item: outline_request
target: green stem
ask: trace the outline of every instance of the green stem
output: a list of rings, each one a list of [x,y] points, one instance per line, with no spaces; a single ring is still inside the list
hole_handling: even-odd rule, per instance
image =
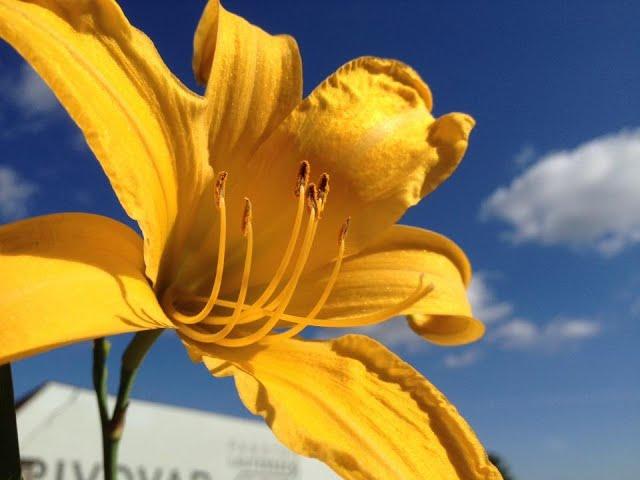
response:
[[[14,395],[11,371],[11,367],[8,363],[4,365],[0,365],[0,479],[17,480],[21,479],[21,469],[18,436],[16,420]]]
[[[162,332],[162,329],[137,333],[124,352],[122,360],[118,393],[113,412],[109,417],[107,402],[107,374],[106,361],[109,350],[109,342],[104,339],[98,339],[94,341],[94,362],[93,369],[94,387],[97,395],[102,431],[104,475],[104,480],[116,480],[118,452],[120,442],[124,429],[130,394],[139,368],[150,348]]]
[[[108,411],[108,389],[107,385],[108,371],[106,364],[110,349],[110,345],[109,341],[103,338],[94,340],[93,355],[93,382],[97,400],[100,420],[102,433],[102,440],[104,475],[104,480],[115,480],[113,469],[112,450],[109,437],[110,425],[110,419]]]

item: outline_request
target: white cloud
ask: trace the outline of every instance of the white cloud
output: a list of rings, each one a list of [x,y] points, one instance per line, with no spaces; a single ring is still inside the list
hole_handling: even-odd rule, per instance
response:
[[[490,289],[487,282],[489,274],[483,272],[479,272],[474,275],[468,291],[468,295],[473,311],[475,317],[487,324],[501,320],[509,316],[513,311],[513,307],[510,303],[496,300],[494,293]]]
[[[403,350],[409,353],[420,353],[426,351],[429,347],[428,342],[414,332],[409,326],[404,316],[392,318],[384,322],[378,324],[362,327],[347,328],[338,330],[320,328],[313,331],[313,338],[320,339],[327,339],[334,338],[339,335],[352,334],[366,335],[379,341],[392,350]]]
[[[515,348],[522,348],[534,346],[539,337],[539,330],[536,325],[529,321],[521,319],[513,319],[502,325],[492,332],[491,339],[499,341],[501,345],[508,349]]]
[[[451,354],[447,354],[444,358],[444,363],[446,367],[453,368],[459,368],[468,366],[472,365],[478,361],[481,356],[481,352],[476,349],[474,350],[468,350],[464,352],[457,354],[453,353]]]
[[[37,114],[44,114],[56,111],[59,107],[59,103],[49,87],[44,82],[41,77],[26,63],[21,66],[16,83],[10,91],[11,99],[15,105],[21,109],[26,115]]]
[[[73,136],[70,137],[69,143],[70,147],[76,152],[85,154],[90,152],[88,144],[81,130],[77,129]]]
[[[3,221],[10,221],[25,216],[28,212],[28,206],[37,189],[36,185],[24,179],[14,170],[5,166],[0,166],[0,219]]]
[[[472,306],[474,316],[488,325],[508,318],[514,312],[511,304],[498,300],[488,284],[488,279],[499,275],[486,272],[477,272],[474,276],[468,291],[469,300]],[[349,332],[371,336],[393,349],[405,349],[411,353],[419,352],[425,349],[428,343],[418,335],[408,326],[405,317],[398,317],[389,321],[374,325],[355,329],[350,329]],[[466,362],[473,363],[477,358],[471,359],[472,354],[465,353],[457,355],[450,355],[445,358],[445,365],[452,366],[447,363]],[[454,365],[458,367],[467,365]]]
[[[404,349],[410,353],[415,353],[423,351],[428,348],[427,342],[413,331],[408,325],[405,317],[397,317],[388,321],[375,325],[354,329],[354,333],[366,335],[376,339],[391,349]]]
[[[532,145],[526,143],[518,152],[513,159],[514,164],[519,167],[523,167],[531,163],[535,158],[536,152]]]
[[[590,338],[595,336],[601,332],[601,326],[598,322],[582,319],[569,319],[561,318],[548,325],[545,330],[545,335],[551,338],[557,338],[563,340],[576,340]]]
[[[481,218],[496,218],[506,221],[513,228],[506,236],[515,243],[530,241],[546,245],[563,245],[592,248],[604,255],[612,255],[633,244],[640,242],[640,135],[640,129],[633,129],[597,138],[570,150],[549,153],[543,156],[512,181],[511,185],[498,188],[484,203],[481,210]]]
[[[24,62],[19,69],[13,70],[5,68],[0,75],[0,140],[10,140],[23,135],[33,135],[43,130],[46,126],[49,119],[62,109],[52,92],[33,69]],[[3,117],[2,114],[6,104],[12,108],[7,109]]]
[[[558,346],[571,346],[600,334],[602,330],[600,323],[590,319],[558,316],[545,324],[536,323],[514,315],[515,308],[512,303],[504,301],[497,296],[490,285],[491,278],[500,277],[498,273],[482,271],[476,273],[468,292],[475,317],[481,320],[487,327],[487,333],[480,343],[457,352],[449,350],[443,353],[443,365],[449,368],[459,368],[474,365],[486,354],[486,349],[546,351],[558,352]],[[317,339],[327,339],[350,333],[371,336],[396,352],[413,354],[427,351],[430,344],[412,331],[403,315],[375,325],[363,327],[339,329],[312,329],[311,336]]]
[[[601,333],[601,325],[597,322],[589,319],[564,317],[559,316],[544,325],[539,324],[515,315],[514,305],[497,297],[490,285],[490,279],[499,275],[481,271],[475,274],[468,292],[473,309],[474,316],[484,322],[487,327],[486,338],[500,348],[508,350],[519,349],[540,349],[555,348],[559,345],[565,345],[593,337]],[[477,360],[472,354],[467,354],[469,358],[453,355],[449,358],[445,357],[445,365],[454,366],[467,360],[470,364]]]
[[[489,339],[506,349],[556,348],[561,345],[591,338],[599,334],[602,329],[598,322],[591,320],[579,318],[574,319],[560,317],[544,326],[539,326],[527,320],[517,318],[508,321],[491,332]]]

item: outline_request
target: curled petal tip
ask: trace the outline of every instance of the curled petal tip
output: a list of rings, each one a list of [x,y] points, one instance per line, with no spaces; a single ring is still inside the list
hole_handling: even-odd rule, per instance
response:
[[[476,124],[475,120],[467,114],[454,112],[443,116],[437,119],[431,134],[436,143],[447,143],[454,144],[461,140],[466,142],[472,130]]]

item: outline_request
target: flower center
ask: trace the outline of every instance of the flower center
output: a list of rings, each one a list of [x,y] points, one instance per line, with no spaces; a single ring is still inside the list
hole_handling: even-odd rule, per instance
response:
[[[246,246],[246,250],[240,287],[235,301],[220,298],[224,266],[227,222],[225,198],[226,172],[220,172],[216,180],[215,201],[220,217],[219,244],[215,275],[209,297],[203,297],[179,291],[171,287],[163,295],[162,306],[181,334],[194,341],[230,347],[243,347],[260,341],[268,342],[297,335],[308,326],[346,327],[368,325],[385,320],[412,305],[428,294],[434,288],[430,285],[423,286],[421,276],[418,288],[402,302],[371,314],[352,317],[325,319],[315,319],[326,303],[336,283],[345,256],[345,242],[350,220],[346,219],[339,232],[337,257],[319,298],[306,316],[302,317],[286,313],[311,253],[317,229],[327,202],[329,191],[329,175],[323,172],[317,184],[309,183],[310,167],[308,162],[304,161],[300,164],[294,192],[297,200],[297,208],[289,241],[276,271],[266,287],[252,304],[246,304],[253,254],[252,204],[246,197],[242,223],[242,231]],[[178,307],[186,302],[202,305],[196,314],[187,314],[180,311]],[[215,306],[231,310],[231,315],[212,315]],[[285,274],[290,268],[291,274],[285,279]],[[301,236],[302,228],[306,215],[306,223]],[[273,332],[282,327],[285,331]]]

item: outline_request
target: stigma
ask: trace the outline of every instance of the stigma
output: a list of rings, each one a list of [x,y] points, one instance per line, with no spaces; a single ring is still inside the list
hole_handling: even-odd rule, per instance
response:
[[[316,233],[327,204],[330,188],[330,176],[326,173],[321,174],[317,184],[310,182],[310,162],[302,161],[299,166],[295,182],[293,201],[297,204],[286,248],[272,277],[254,302],[247,303],[247,294],[250,284],[252,263],[254,255],[253,209],[250,199],[246,198],[241,221],[241,230],[245,251],[242,274],[236,299],[220,298],[224,274],[227,232],[226,191],[227,172],[220,172],[216,178],[214,192],[214,203],[219,216],[218,253],[213,280],[209,295],[205,297],[181,291],[171,286],[163,295],[161,303],[164,310],[182,336],[192,341],[234,348],[242,347],[258,343],[268,343],[297,336],[308,326],[344,327],[363,326],[381,322],[412,306],[431,292],[432,285],[424,286],[421,276],[417,289],[401,302],[375,312],[354,317],[322,319],[317,316],[326,304],[338,280],[345,255],[347,237],[351,219],[347,217],[338,232],[337,253],[319,296],[307,314],[303,316],[287,313],[313,249]],[[185,313],[183,305],[199,305],[197,311]]]

